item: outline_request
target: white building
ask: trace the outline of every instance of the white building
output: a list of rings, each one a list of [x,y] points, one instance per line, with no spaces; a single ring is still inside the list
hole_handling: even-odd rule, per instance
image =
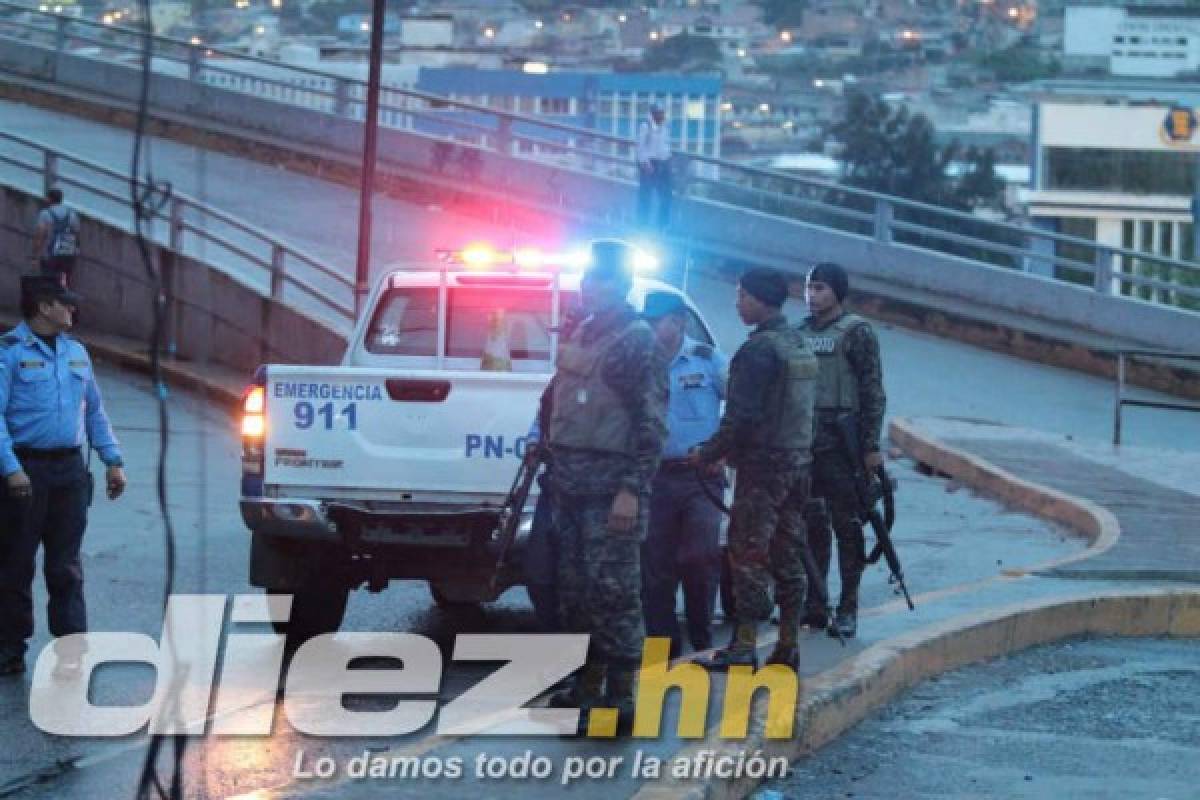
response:
[[[450,14],[407,15],[400,19],[400,41],[403,47],[451,47],[454,43],[454,19]]]
[[[1063,40],[1064,67],[1072,71],[1105,71],[1113,75],[1135,77],[1173,77],[1180,73],[1200,69],[1200,13],[1183,8],[1137,7],[1067,7]]]
[[[1113,104],[1111,100],[1052,100],[1039,103],[1035,110],[1032,188],[1024,197],[1034,227],[1097,241],[1103,244],[1182,259],[1193,258],[1191,201],[1194,165],[1200,151],[1200,136],[1183,136],[1197,126],[1173,126],[1176,142],[1168,132],[1173,107],[1165,103]],[[1178,106],[1185,122],[1189,111],[1200,120],[1200,110]],[[1191,106],[1200,105],[1199,96],[1186,99]],[[1060,246],[1059,255],[1071,255]]]

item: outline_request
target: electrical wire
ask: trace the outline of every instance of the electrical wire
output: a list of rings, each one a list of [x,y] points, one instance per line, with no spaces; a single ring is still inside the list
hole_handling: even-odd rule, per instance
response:
[[[149,111],[149,91],[152,74],[153,40],[150,0],[139,0],[142,48],[140,89],[129,180],[129,189],[137,248],[144,267],[152,301],[151,328],[148,339],[151,373],[158,408],[159,438],[156,490],[160,516],[162,520],[166,558],[163,599],[164,619],[164,636],[171,644],[172,673],[176,681],[180,680],[178,652],[165,613],[175,580],[176,548],[173,526],[168,506],[166,472],[169,443],[169,416],[166,385],[163,379],[160,360],[166,303],[160,274],[154,263],[144,229],[159,214],[171,197],[170,183],[156,181],[147,166],[145,181],[140,180]],[[172,734],[173,752],[172,764],[167,787],[159,773],[159,756],[166,737],[162,734],[152,734],[136,792],[137,798],[156,797],[172,800],[180,800],[183,796],[182,775],[183,759],[187,744],[185,734]],[[169,692],[168,696],[178,697],[178,692]]]

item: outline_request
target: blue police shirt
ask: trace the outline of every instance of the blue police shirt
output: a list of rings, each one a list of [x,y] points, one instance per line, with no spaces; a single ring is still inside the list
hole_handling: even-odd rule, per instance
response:
[[[7,477],[23,468],[14,452],[15,447],[46,449],[78,447],[84,445],[85,435],[104,463],[110,466],[122,464],[121,454],[103,405],[88,353],[81,343],[64,334],[58,334],[53,351],[23,322],[0,339],[0,473]]]
[[[669,397],[667,415],[668,434],[663,451],[663,458],[672,459],[685,457],[692,448],[708,440],[717,430],[721,416],[721,404],[725,395],[728,365],[727,359],[718,350],[685,337],[679,352],[669,364]]]

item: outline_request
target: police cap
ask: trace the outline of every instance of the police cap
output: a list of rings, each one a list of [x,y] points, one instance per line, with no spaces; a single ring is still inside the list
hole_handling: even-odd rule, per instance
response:
[[[648,320],[656,320],[671,314],[683,312],[686,307],[681,297],[677,294],[666,292],[657,292],[646,296],[644,304],[643,317]]]
[[[616,280],[631,285],[633,280],[635,250],[629,243],[615,239],[600,239],[592,242],[591,247],[590,262],[586,272],[587,277],[604,280]]]
[[[37,275],[22,276],[20,280],[20,289],[23,304],[46,300],[56,300],[68,306],[78,307],[83,299],[79,294],[68,289],[61,284],[57,278],[51,276]]]

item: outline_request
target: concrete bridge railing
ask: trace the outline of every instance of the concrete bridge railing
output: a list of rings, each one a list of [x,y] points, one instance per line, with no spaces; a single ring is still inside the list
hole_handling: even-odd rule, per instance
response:
[[[857,274],[1007,312],[1074,326],[1099,335],[1171,349],[1200,348],[1200,266],[1129,250],[1108,248],[1091,241],[984,220],[970,214],[681,152],[676,155],[679,196],[670,240],[693,251],[798,270],[817,260],[839,260]],[[629,140],[411,91],[392,89],[384,97],[380,151],[382,169],[455,188],[501,204],[530,207],[600,226],[629,226],[635,198]],[[249,147],[294,148],[353,170],[361,145],[361,81],[151,36],[155,67],[150,94],[154,114],[245,136]],[[33,12],[0,2],[0,71],[28,84],[130,105],[137,93],[136,58],[143,41],[136,32]]]

